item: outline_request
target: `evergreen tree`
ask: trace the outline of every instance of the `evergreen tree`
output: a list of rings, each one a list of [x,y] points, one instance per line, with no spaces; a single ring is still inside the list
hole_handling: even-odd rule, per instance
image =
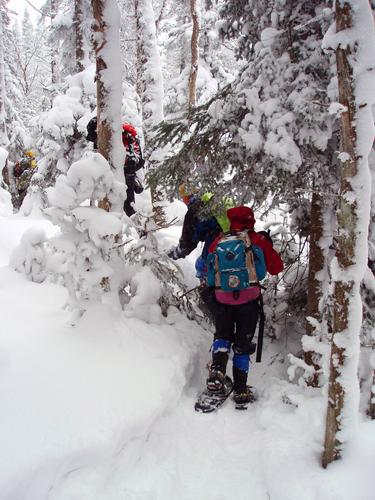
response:
[[[164,183],[171,197],[176,195],[176,186],[189,179],[192,185],[214,191],[218,197],[231,196],[239,202],[252,203],[255,209],[286,206],[299,227],[293,246],[299,246],[310,220],[309,203],[313,192],[319,193],[324,202],[321,213],[331,210],[337,191],[335,150],[337,139],[333,132],[336,116],[330,111],[329,88],[331,80],[331,57],[322,52],[321,41],[332,17],[325,1],[299,2],[295,0],[264,2],[252,0],[248,2],[227,2],[222,4],[221,16],[225,16],[221,29],[222,35],[227,38],[238,37],[238,58],[246,58],[246,63],[237,79],[219,91],[215,97],[197,108],[188,121],[166,122],[160,128],[154,145],[164,147],[161,164],[150,174],[150,182]],[[290,282],[300,281],[300,286],[287,287],[293,294],[287,300],[295,312],[302,306],[302,313],[306,313],[306,277],[306,254],[289,250],[284,256],[291,274]],[[322,274],[327,279],[328,242],[325,250]],[[309,310],[310,316],[323,317],[321,296],[316,302],[322,308],[317,311]],[[289,259],[292,254],[299,259],[295,266]],[[325,287],[320,282],[317,291],[319,296]],[[326,222],[330,218],[322,217],[321,223]],[[322,230],[327,236],[329,232],[324,226]],[[298,268],[298,278],[293,274]]]

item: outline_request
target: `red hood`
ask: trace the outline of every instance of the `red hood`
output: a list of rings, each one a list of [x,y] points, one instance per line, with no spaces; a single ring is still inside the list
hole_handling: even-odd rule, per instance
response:
[[[234,232],[242,231],[248,229],[253,229],[255,224],[255,220],[253,210],[250,208],[245,206],[236,207],[232,208],[227,211],[227,215],[230,221],[230,231],[236,231]]]

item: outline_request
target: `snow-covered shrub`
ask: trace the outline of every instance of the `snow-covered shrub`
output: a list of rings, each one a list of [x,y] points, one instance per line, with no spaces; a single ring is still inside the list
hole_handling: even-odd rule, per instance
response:
[[[31,200],[26,203],[33,205],[45,200],[45,196],[37,190],[39,186],[42,191],[45,187],[53,185],[57,176],[61,173],[66,173],[70,164],[80,159],[88,144],[85,138],[87,132],[85,127],[92,116],[96,103],[96,89],[94,80],[95,66],[91,65],[82,72],[67,78],[65,82],[65,91],[54,98],[52,108],[36,117],[33,121],[36,147],[40,154],[38,162],[38,172],[44,180],[39,180],[29,192]]]
[[[29,229],[24,233],[18,246],[14,250],[11,256],[10,262],[10,266],[19,272],[25,274],[28,279],[35,282],[40,283],[44,281],[46,277],[46,267],[47,257],[45,245],[47,239],[45,233],[42,229],[37,227]]]
[[[131,219],[132,228],[142,237],[135,239],[125,246],[125,260],[127,264],[127,268],[125,272],[126,278],[123,284],[123,289],[128,290],[128,299],[127,314],[138,317],[148,322],[160,322],[162,314],[166,318],[171,307],[176,308],[187,315],[189,319],[193,319],[200,323],[204,320],[203,316],[197,305],[197,296],[193,294],[186,294],[187,290],[183,280],[183,274],[177,263],[166,256],[165,252],[160,250],[155,233],[158,229],[151,214],[138,214]]]
[[[47,195],[50,206],[45,212],[52,222],[60,226],[61,234],[49,241],[52,256],[49,260],[48,270],[69,289],[70,307],[78,316],[84,312],[87,301],[92,300],[111,303],[115,307],[119,307],[118,289],[121,278],[116,267],[118,262],[118,242],[122,229],[121,213],[109,212],[95,206],[88,206],[90,199],[102,200],[106,197],[113,205],[125,197],[124,185],[116,180],[107,161],[99,153],[87,152],[82,159],[72,164],[68,171],[57,178],[55,186],[47,189]]]

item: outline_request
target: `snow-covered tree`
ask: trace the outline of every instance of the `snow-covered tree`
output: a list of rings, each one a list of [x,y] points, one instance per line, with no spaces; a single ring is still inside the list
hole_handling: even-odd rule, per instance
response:
[[[142,117],[145,146],[145,153],[149,155],[150,142],[154,134],[154,129],[164,118],[163,102],[164,96],[163,78],[161,68],[160,56],[157,41],[155,19],[152,2],[151,0],[135,0],[135,8],[137,32],[137,88],[141,101]],[[165,220],[164,212],[162,207],[163,195],[158,186],[153,186],[151,190],[151,195],[155,215],[155,219],[161,226]]]
[[[362,307],[360,297],[360,285],[367,267],[367,252],[368,230],[370,218],[370,195],[371,184],[368,158],[372,147],[374,134],[374,123],[371,110],[375,97],[366,90],[375,84],[372,72],[373,54],[375,50],[375,34],[374,23],[368,0],[348,0],[344,2],[336,1],[335,23],[325,38],[325,46],[334,49],[336,53],[339,99],[342,109],[340,121],[341,153],[341,184],[337,215],[337,233],[335,239],[335,258],[331,264],[332,282],[332,340],[325,441],[323,459],[323,467],[340,457],[344,443],[348,441],[356,425],[359,395],[358,370],[359,338],[362,315]]]
[[[193,26],[192,30],[191,47],[191,64],[189,78],[189,108],[196,106],[196,84],[198,71],[199,57],[199,35],[200,29],[199,14],[198,10],[199,6],[199,0],[190,0],[190,8]]]
[[[125,154],[121,136],[121,111],[122,95],[119,34],[120,18],[117,3],[113,0],[93,0],[94,31],[95,35],[94,40],[96,60],[97,112],[98,124],[97,128],[98,138],[98,150],[109,162],[116,173],[116,177],[123,182],[123,167]],[[118,209],[121,200],[117,200],[116,207]]]
[[[163,147],[164,159],[150,176],[151,181],[163,183],[172,198],[176,193],[176,187],[187,179],[195,186],[214,191],[218,197],[231,196],[239,202],[248,202],[265,213],[276,206],[288,206],[294,219],[299,221],[299,241],[306,230],[306,213],[313,225],[320,221],[311,221],[309,210],[301,210],[301,206],[308,207],[313,192],[317,192],[323,199],[322,213],[331,208],[337,191],[336,170],[336,139],[333,128],[336,121],[335,108],[330,109],[329,95],[335,92],[331,81],[331,57],[322,52],[321,41],[333,15],[325,2],[318,1],[301,3],[294,0],[265,2],[254,0],[249,2],[226,2],[221,4],[224,18],[221,24],[221,34],[227,38],[238,36],[238,56],[247,59],[239,76],[229,85],[220,89],[216,96],[200,106],[191,114],[189,124],[183,121],[167,122],[159,129],[156,144]],[[291,307],[303,305],[306,312],[306,292],[303,301],[291,296],[288,301]],[[327,237],[324,241],[324,256],[328,257],[330,243],[328,227],[322,230]],[[316,313],[310,308],[310,316],[322,317],[324,300],[316,300],[320,308]],[[326,260],[319,276],[328,280],[327,265]],[[303,295],[306,286],[289,288]],[[321,295],[325,288],[320,281],[318,291]],[[301,256],[306,269],[306,252]],[[329,223],[329,217],[323,217],[320,222]],[[314,324],[314,332],[319,331],[320,325]]]
[[[8,138],[6,122],[5,96],[6,92],[5,85],[5,72],[4,49],[4,31],[3,27],[5,23],[5,1],[0,4],[0,146],[6,146],[9,142]]]
[[[65,92],[58,95],[54,98],[52,108],[42,113],[32,121],[35,128],[36,146],[41,155],[38,164],[38,174],[42,175],[44,179],[42,183],[45,187],[53,185],[57,176],[61,173],[66,173],[71,163],[78,160],[82,155],[83,149],[88,147],[85,139],[86,127],[96,103],[96,91],[94,82],[95,68],[93,64],[84,71],[67,79]]]

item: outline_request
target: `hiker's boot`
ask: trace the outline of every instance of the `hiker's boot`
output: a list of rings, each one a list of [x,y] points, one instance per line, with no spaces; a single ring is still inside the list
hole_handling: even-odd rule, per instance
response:
[[[248,404],[253,402],[256,401],[256,395],[252,387],[247,386],[244,390],[238,391],[234,390],[233,398],[237,408],[242,409],[243,407],[243,409],[247,408]]]
[[[246,391],[247,384],[248,372],[239,368],[237,368],[234,364],[233,367],[233,380],[234,392],[241,393],[245,391]]]
[[[219,392],[223,391],[225,376],[225,374],[222,368],[223,367],[212,365],[209,372],[209,375],[206,381],[206,385],[208,390],[212,392]]]

